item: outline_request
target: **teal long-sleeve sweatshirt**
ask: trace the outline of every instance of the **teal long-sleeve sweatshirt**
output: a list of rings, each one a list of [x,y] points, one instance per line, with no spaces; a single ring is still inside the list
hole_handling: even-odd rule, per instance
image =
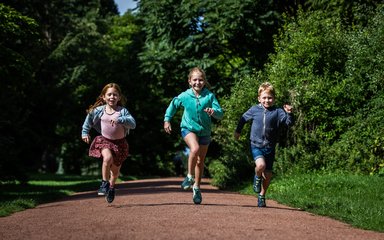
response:
[[[218,120],[223,119],[223,111],[221,107],[214,94],[206,88],[203,89],[198,97],[194,94],[193,90],[191,88],[183,92],[173,99],[167,109],[165,114],[164,121],[170,122],[170,121],[180,107],[184,108],[181,124],[180,125],[181,129],[187,129],[192,132],[196,133],[199,136],[211,136],[211,117],[203,110],[206,108],[212,108],[214,111],[213,117]]]

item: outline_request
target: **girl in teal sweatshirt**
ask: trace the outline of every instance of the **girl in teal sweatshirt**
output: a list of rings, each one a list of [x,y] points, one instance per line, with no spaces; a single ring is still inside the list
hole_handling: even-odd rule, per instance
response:
[[[202,198],[200,190],[200,183],[204,168],[204,162],[208,147],[211,141],[211,117],[220,120],[223,116],[223,111],[215,96],[207,87],[208,85],[205,73],[202,69],[195,67],[189,72],[188,81],[190,88],[180,94],[172,100],[166,111],[164,119],[164,129],[169,135],[172,130],[170,121],[180,106],[184,108],[181,124],[180,123],[182,137],[190,149],[188,160],[188,173],[181,185],[182,189],[186,190],[193,189],[193,203],[198,204],[202,203]]]

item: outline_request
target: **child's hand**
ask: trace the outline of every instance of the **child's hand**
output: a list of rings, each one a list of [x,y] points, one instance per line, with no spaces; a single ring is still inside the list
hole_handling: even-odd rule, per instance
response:
[[[170,134],[172,130],[171,125],[171,123],[166,121],[164,123],[164,129],[166,133]]]
[[[113,128],[118,122],[118,118],[120,117],[120,112],[118,112],[117,117],[113,118],[110,122]]]
[[[113,128],[117,123],[117,119],[111,119],[110,122]]]
[[[283,107],[285,111],[285,112],[290,113],[292,113],[293,109],[293,106],[292,106],[288,104],[284,104]]]
[[[214,110],[211,108],[205,108],[204,111],[210,116],[212,116],[214,114]]]
[[[88,135],[84,136],[82,136],[82,140],[86,143],[89,144],[90,140],[90,136]]]

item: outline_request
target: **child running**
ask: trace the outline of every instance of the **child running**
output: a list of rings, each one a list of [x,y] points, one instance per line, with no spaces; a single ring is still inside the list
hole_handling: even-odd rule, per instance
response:
[[[252,120],[250,136],[251,153],[255,162],[255,174],[253,184],[253,189],[258,195],[258,207],[266,207],[265,195],[271,180],[272,174],[272,169],[275,158],[275,147],[277,143],[278,132],[280,127],[293,125],[293,121],[292,106],[287,104],[283,106],[284,109],[274,107],[275,99],[275,91],[273,87],[269,82],[266,82],[261,84],[258,90],[258,98],[259,104],[251,107],[243,114],[239,121],[234,134],[235,139],[239,139],[240,134],[246,122]]]
[[[88,144],[90,143],[91,138],[89,134],[91,128],[95,128],[100,135],[94,139],[89,148],[89,156],[103,159],[102,166],[102,181],[98,191],[98,195],[106,196],[106,200],[108,203],[112,203],[115,197],[115,185],[116,181],[119,176],[122,164],[128,156],[129,146],[125,137],[129,134],[129,129],[133,129],[137,126],[135,120],[124,106],[126,101],[125,97],[122,93],[120,87],[115,83],[110,83],[105,85],[95,103],[88,108],[86,118],[82,127],[82,140]]]
[[[207,88],[209,85],[206,79],[205,73],[201,68],[195,67],[189,72],[188,81],[190,88],[180,94],[172,100],[166,111],[164,119],[164,129],[169,135],[172,130],[170,121],[180,107],[184,107],[181,124],[181,135],[190,150],[188,158],[188,173],[181,185],[182,189],[186,190],[193,189],[193,202],[199,205],[202,201],[202,197],[200,189],[201,178],[202,178],[204,167],[204,162],[211,139],[211,117],[220,120],[223,116],[223,112],[214,94]]]

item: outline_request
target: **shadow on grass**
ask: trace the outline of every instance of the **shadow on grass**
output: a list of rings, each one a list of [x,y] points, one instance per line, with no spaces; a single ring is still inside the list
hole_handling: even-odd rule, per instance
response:
[[[32,208],[39,204],[55,201],[66,197],[72,193],[90,190],[95,188],[99,181],[95,177],[89,176],[74,176],[64,175],[40,174],[35,176],[31,176],[28,184],[6,183],[0,183],[0,216],[2,217],[7,216],[15,212],[24,210],[30,208]]]

